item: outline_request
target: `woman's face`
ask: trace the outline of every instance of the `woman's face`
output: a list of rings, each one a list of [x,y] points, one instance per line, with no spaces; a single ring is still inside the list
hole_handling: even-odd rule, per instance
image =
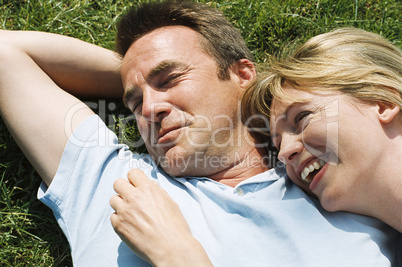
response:
[[[347,210],[359,196],[363,194],[364,186],[370,178],[370,170],[377,167],[381,147],[375,140],[381,132],[381,125],[376,118],[376,106],[357,102],[347,95],[332,91],[326,91],[311,93],[300,91],[285,83],[283,87],[286,93],[295,98],[308,100],[302,103],[297,103],[290,101],[286,102],[275,100],[272,103],[271,119],[270,123],[272,139],[279,152],[278,157],[286,166],[288,175],[290,179],[308,193],[316,195],[325,209],[330,211]]]

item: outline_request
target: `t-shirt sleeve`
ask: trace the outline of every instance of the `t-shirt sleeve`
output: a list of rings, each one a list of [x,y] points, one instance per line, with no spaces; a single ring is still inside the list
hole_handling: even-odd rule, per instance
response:
[[[80,124],[70,138],[66,146],[57,172],[49,188],[43,182],[38,193],[38,199],[51,208],[60,226],[68,239],[74,256],[75,250],[82,251],[103,226],[106,222],[110,224],[110,215],[114,212],[109,204],[110,197],[116,194],[113,189],[113,182],[119,178],[126,178],[128,171],[133,168],[142,168],[150,179],[154,176],[152,172],[153,164],[150,158],[131,153],[126,145],[118,144],[117,136],[111,131],[107,127],[97,115],[93,115]]]

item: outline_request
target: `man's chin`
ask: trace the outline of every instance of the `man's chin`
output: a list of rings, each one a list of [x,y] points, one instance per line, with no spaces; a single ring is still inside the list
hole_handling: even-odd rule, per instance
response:
[[[179,177],[204,177],[208,175],[213,170],[212,166],[209,166],[209,162],[205,159],[205,155],[204,151],[200,151],[193,153],[189,153],[189,151],[178,146],[174,146],[176,147],[170,149],[162,156],[157,156],[151,155],[159,167],[163,169],[166,173],[172,176]]]
[[[157,158],[153,157],[158,166],[171,176],[179,177],[186,176],[190,176],[189,167],[189,161],[187,161],[183,159],[172,159],[168,158],[165,156],[161,156]]]

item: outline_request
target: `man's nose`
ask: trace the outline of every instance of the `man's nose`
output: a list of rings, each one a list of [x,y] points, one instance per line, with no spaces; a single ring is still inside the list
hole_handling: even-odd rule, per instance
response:
[[[290,164],[298,158],[303,149],[303,144],[301,139],[299,135],[294,134],[284,133],[282,136],[281,143],[278,155],[278,159],[284,163],[286,164]]]
[[[172,109],[172,105],[167,101],[166,97],[163,92],[159,92],[151,89],[144,92],[143,96],[143,100],[141,114],[149,124],[150,123],[160,122],[161,119],[166,116],[170,113]]]

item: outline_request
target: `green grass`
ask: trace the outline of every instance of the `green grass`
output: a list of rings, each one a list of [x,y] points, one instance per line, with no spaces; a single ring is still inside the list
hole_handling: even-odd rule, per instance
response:
[[[354,26],[378,33],[387,38],[397,46],[402,47],[400,12],[402,5],[398,0],[374,0],[370,1],[342,0],[303,1],[299,0],[288,0],[250,1],[207,1],[213,6],[223,11],[240,30],[253,52],[258,62],[267,62],[271,55],[277,55],[292,48],[312,36],[341,26]],[[10,136],[3,122],[0,119],[0,266],[72,266],[68,245],[50,210],[35,198],[40,179],[25,158]],[[138,3],[138,1],[99,0],[95,1],[83,0],[79,1],[23,0],[2,0],[0,4],[0,29],[37,30],[64,34],[82,39],[110,49],[114,48],[114,38],[115,26],[120,14],[130,6],[122,2]],[[123,113],[120,104],[119,108],[114,110],[116,123],[109,119],[117,132],[125,122],[119,119]],[[138,135],[135,128],[130,127],[123,133],[118,133],[124,143]]]

